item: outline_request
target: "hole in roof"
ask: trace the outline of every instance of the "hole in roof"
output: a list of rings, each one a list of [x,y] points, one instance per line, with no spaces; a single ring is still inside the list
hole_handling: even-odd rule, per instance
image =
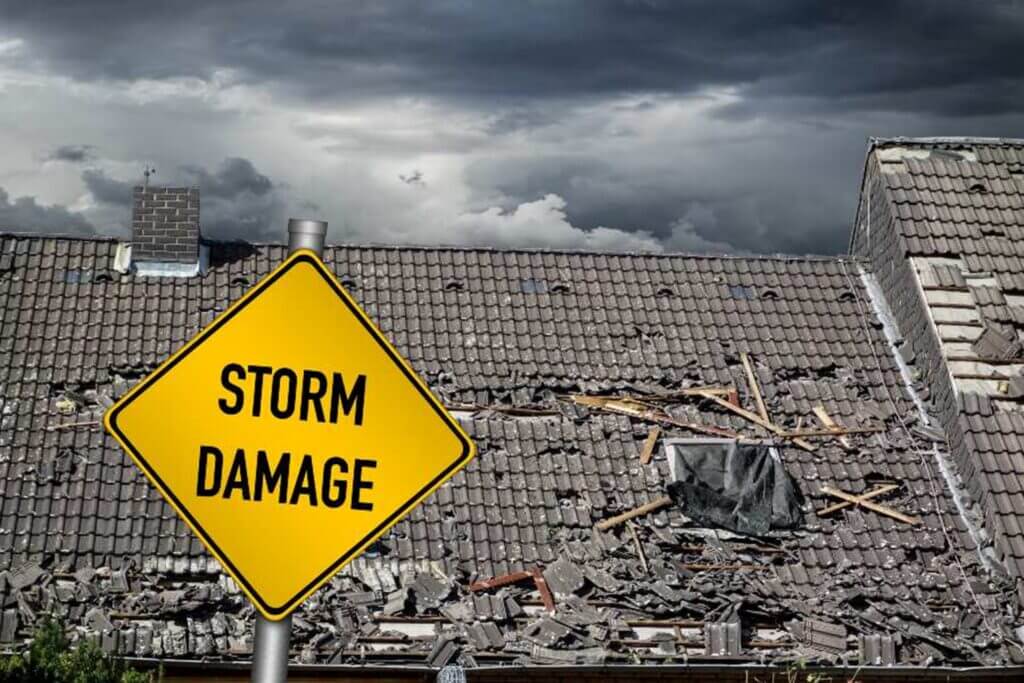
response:
[[[445,282],[444,287],[445,291],[461,291],[466,287],[462,281],[454,279],[450,279]]]
[[[520,289],[521,293],[534,294],[544,293],[548,290],[545,281],[532,278],[525,278],[520,280]]]
[[[990,192],[988,187],[985,183],[978,181],[980,182],[975,182],[968,186],[968,193],[983,194]]]
[[[551,292],[554,293],[566,294],[571,292],[571,288],[568,284],[559,282],[553,285],[550,289]]]
[[[744,285],[728,285],[730,296],[735,299],[753,299],[757,298],[756,290],[752,287]]]
[[[230,286],[247,286],[251,283],[248,278],[244,276],[235,276],[230,281]]]

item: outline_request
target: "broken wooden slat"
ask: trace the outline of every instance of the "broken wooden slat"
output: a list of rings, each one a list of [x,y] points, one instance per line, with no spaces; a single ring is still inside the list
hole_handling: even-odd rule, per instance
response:
[[[676,419],[661,409],[632,398],[617,398],[597,396],[577,395],[570,395],[569,399],[578,404],[593,408],[601,409],[626,415],[648,421],[689,430],[699,433],[733,439],[740,438],[741,434],[715,426],[684,422]]]
[[[519,571],[471,583],[468,588],[469,592],[474,592],[496,588],[517,583],[529,579],[533,581],[546,608],[551,612],[556,611],[553,596],[540,568],[535,567],[527,571]]]
[[[887,506],[877,504],[854,495],[831,487],[826,486],[821,488],[822,492],[835,497],[839,498],[852,504],[860,506],[910,525],[915,525],[920,524],[920,519],[903,514]]]
[[[672,500],[667,494],[648,502],[638,507],[597,523],[595,526],[598,530],[603,531],[621,524],[632,519],[651,513],[671,504]]]
[[[888,485],[884,485],[872,490],[855,496],[860,501],[875,497],[899,488],[899,485],[893,484]],[[817,512],[818,516],[823,516],[854,505],[852,502],[845,501],[837,503],[822,509]]]
[[[469,585],[468,590],[472,592],[491,589],[513,584],[531,578],[533,574],[527,571],[517,571],[501,576],[483,580],[477,581]]]
[[[820,404],[813,407],[812,411],[825,428],[832,429],[842,428],[830,416],[823,405]],[[849,449],[852,447],[850,441],[846,436],[836,435],[836,438],[845,449]]]
[[[631,521],[627,523],[627,528],[631,536],[645,573],[650,573],[650,568],[643,547],[636,530],[636,525]]]
[[[746,352],[741,352],[741,358],[749,388],[755,399],[759,414],[764,421],[770,422],[770,418],[759,387],[749,356]]]
[[[709,385],[704,386],[690,387],[674,391],[654,393],[644,398],[651,401],[671,401],[679,398],[698,395],[704,392],[713,393],[717,395],[727,396],[731,392],[735,390],[730,387],[725,387]]]
[[[547,610],[553,614],[556,610],[554,599],[547,582],[540,568],[535,567],[530,572],[536,587]]]
[[[51,425],[45,429],[49,432],[82,427],[97,427],[101,425],[100,420],[89,420],[87,421],[74,422]]]
[[[798,437],[792,437],[782,428],[769,421],[763,420],[760,416],[745,409],[740,408],[717,396],[709,393],[702,393],[701,396],[710,400],[721,406],[783,438],[791,438],[794,444],[806,450],[811,451],[815,451],[815,446],[804,440]]]
[[[659,438],[661,433],[661,428],[655,424],[650,430],[647,437],[640,455],[640,462],[644,465],[649,464],[651,460]]]

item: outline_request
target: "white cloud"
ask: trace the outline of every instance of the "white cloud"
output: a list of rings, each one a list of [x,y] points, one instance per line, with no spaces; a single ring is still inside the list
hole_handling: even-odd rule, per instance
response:
[[[580,249],[606,251],[631,251],[658,252],[662,250],[662,245],[647,232],[627,232],[619,229],[600,227],[588,231],[574,226],[566,219],[566,201],[558,195],[549,194],[533,202],[522,203],[510,211],[504,212],[498,208],[490,208],[480,212],[469,212],[459,215],[450,226],[451,234],[456,243],[502,247],[543,247],[561,249]]]

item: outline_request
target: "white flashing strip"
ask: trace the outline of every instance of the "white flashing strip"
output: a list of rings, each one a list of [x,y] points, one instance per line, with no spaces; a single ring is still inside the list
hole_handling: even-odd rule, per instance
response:
[[[209,263],[209,245],[199,244],[199,259],[194,263],[162,262],[149,261],[143,262],[133,262],[131,256],[132,248],[130,243],[120,243],[115,253],[113,269],[123,273],[131,272],[138,276],[151,277],[177,277],[184,278],[202,275],[207,272]]]
[[[913,380],[911,372],[904,359],[897,349],[899,337],[894,319],[875,277],[858,265],[858,272],[868,294],[873,311],[882,323],[885,336],[894,357],[907,390],[919,413],[919,417],[926,426],[932,426],[932,421],[923,402],[913,387]]]
[[[933,426],[923,402],[914,389],[910,369],[896,347],[899,336],[891,311],[874,276],[858,265],[859,274],[867,292],[872,308],[882,324],[884,334],[904,382],[906,389],[918,410],[922,423],[928,426]],[[937,446],[933,446],[931,453],[950,492],[959,515],[964,521],[968,531],[978,551],[979,558],[987,570],[992,571],[995,560],[992,554],[991,542],[987,535],[977,522],[977,515],[972,513],[964,502],[963,485],[950,463],[946,453]]]

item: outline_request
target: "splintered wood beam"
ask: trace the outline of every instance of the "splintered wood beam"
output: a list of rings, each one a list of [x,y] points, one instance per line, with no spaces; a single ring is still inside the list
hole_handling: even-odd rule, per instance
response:
[[[664,495],[640,506],[610,518],[597,523],[595,526],[599,531],[605,531],[637,517],[645,515],[658,510],[671,504],[672,500],[668,495]]]
[[[825,428],[832,429],[837,429],[841,427],[831,417],[826,410],[824,406],[819,404],[813,407],[812,411]],[[836,435],[836,438],[845,449],[853,448],[850,441],[846,436]]]
[[[468,588],[469,592],[474,592],[496,588],[521,582],[528,579],[532,580],[548,612],[555,612],[554,598],[539,566],[526,571],[519,571],[500,576],[471,583]]]
[[[638,555],[645,573],[650,573],[650,568],[643,547],[636,530],[636,525],[631,521],[627,523],[627,528],[633,541]]]
[[[553,613],[556,611],[554,599],[547,582],[540,568],[533,568],[530,572],[537,590],[548,612]]]
[[[504,575],[474,582],[469,585],[468,590],[472,592],[487,590],[517,583],[533,577],[533,573],[526,571],[519,571]]]
[[[96,427],[102,425],[99,420],[90,420],[86,421],[64,423],[53,425],[46,427],[46,430],[50,432],[68,429],[73,429],[83,427]]]
[[[853,496],[861,501],[876,497],[894,490],[898,489],[900,485],[892,484],[880,486],[868,492]],[[822,509],[817,512],[818,516],[824,516],[832,513],[852,506],[854,503],[846,501],[834,504]]]
[[[715,426],[681,421],[673,417],[659,407],[653,406],[636,399],[581,395],[570,395],[569,399],[575,403],[593,408],[626,415],[665,426],[671,426],[713,436],[734,439],[741,438],[740,434],[730,430]]]
[[[661,428],[655,424],[650,430],[643,446],[640,456],[640,462],[644,465],[649,464],[653,457],[654,451],[661,433]]]
[[[770,418],[757,381],[749,355],[745,352],[742,352],[740,357],[742,362],[751,394],[754,396],[759,415],[765,422],[770,422]]]
[[[781,437],[791,439],[794,444],[808,451],[815,451],[814,445],[801,438],[792,436],[785,430],[770,421],[762,419],[760,416],[745,409],[738,407],[715,395],[708,393],[702,393],[701,396],[710,400],[723,407]]]
[[[920,524],[920,519],[915,517],[905,515],[885,505],[877,504],[865,499],[828,486],[820,488],[822,492],[840,499],[865,508],[900,521],[909,525],[916,525]]]
[[[710,385],[702,386],[690,387],[683,389],[666,392],[660,392],[651,394],[645,397],[647,400],[656,401],[669,401],[684,397],[693,396],[705,392],[726,396],[734,390],[733,388]]]

